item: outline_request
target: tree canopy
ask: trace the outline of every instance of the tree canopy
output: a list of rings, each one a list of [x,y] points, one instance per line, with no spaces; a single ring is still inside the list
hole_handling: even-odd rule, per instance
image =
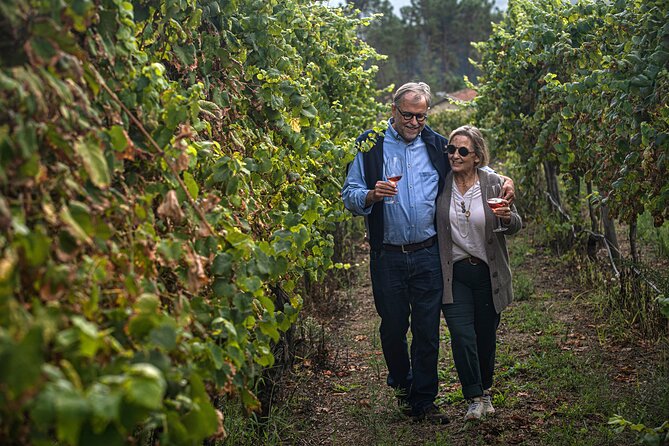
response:
[[[405,82],[418,80],[426,82],[432,87],[433,91],[453,91],[464,87],[464,75],[474,81],[479,72],[468,60],[477,57],[471,42],[486,40],[492,31],[491,24],[500,20],[501,14],[495,9],[493,0],[412,0],[410,5],[395,11],[388,0],[349,0],[348,4],[360,10],[363,17],[379,14],[375,20],[361,31],[364,40],[381,54],[386,55],[387,59],[379,64],[380,68],[377,77],[378,86],[382,87],[391,84],[400,85]]]

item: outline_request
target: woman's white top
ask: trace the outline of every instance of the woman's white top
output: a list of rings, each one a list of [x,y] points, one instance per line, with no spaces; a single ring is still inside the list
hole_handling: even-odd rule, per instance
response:
[[[452,200],[450,208],[451,235],[453,242],[453,263],[471,256],[479,258],[488,263],[485,247],[485,219],[484,202],[481,195],[481,189],[478,178],[476,182],[463,196],[459,191],[454,180],[453,183]],[[467,212],[469,216],[467,219]]]

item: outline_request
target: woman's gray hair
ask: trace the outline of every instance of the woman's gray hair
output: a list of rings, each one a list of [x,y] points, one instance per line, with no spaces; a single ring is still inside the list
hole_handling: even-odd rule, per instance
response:
[[[469,138],[472,143],[473,149],[476,155],[479,157],[480,161],[477,165],[477,167],[482,167],[488,165],[490,157],[487,145],[482,133],[478,128],[470,125],[465,125],[456,129],[451,132],[448,139],[450,143],[454,137],[459,135]]]
[[[428,108],[431,106],[431,97],[432,99],[431,90],[429,85],[423,82],[410,82],[404,84],[397,89],[393,96],[393,104],[398,105],[404,96],[409,93],[413,93],[421,97],[425,98]]]

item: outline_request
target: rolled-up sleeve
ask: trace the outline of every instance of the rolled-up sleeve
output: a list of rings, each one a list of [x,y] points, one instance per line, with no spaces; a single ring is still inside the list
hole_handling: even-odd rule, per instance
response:
[[[341,192],[344,206],[355,215],[365,216],[370,214],[373,206],[365,207],[365,203],[366,197],[369,191],[366,184],[364,173],[362,153],[359,152],[351,164],[343,187]]]

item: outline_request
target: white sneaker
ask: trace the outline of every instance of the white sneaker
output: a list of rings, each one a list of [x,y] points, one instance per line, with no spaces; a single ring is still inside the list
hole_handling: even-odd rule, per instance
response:
[[[468,410],[465,416],[465,420],[473,420],[480,419],[483,414],[483,397],[476,397],[472,399],[471,398]]]
[[[495,409],[492,404],[492,396],[489,394],[485,394],[481,397],[482,399],[482,415],[485,416],[492,415],[495,413]]]

